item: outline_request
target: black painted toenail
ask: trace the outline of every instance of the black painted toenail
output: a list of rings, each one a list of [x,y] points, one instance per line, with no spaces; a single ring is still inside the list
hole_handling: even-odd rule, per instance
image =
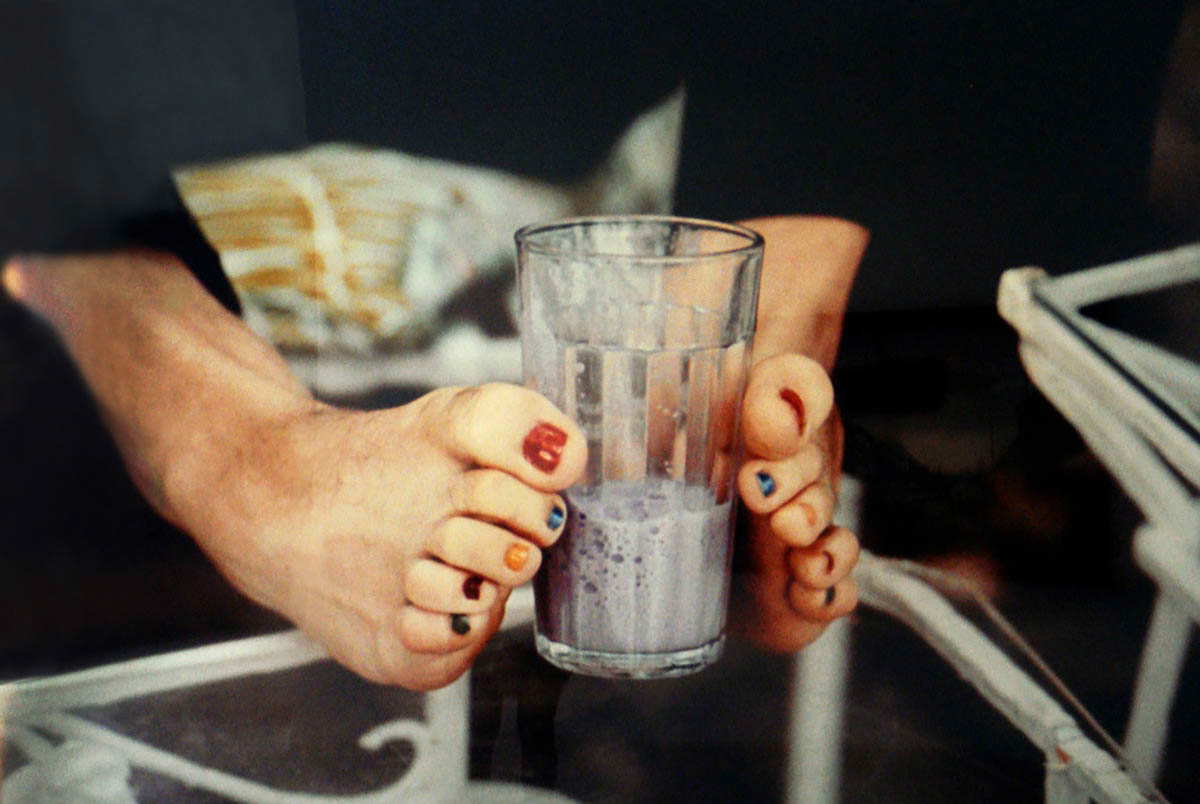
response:
[[[468,633],[471,627],[468,617],[465,614],[457,613],[451,615],[451,628],[457,635],[464,635]]]
[[[825,596],[825,600],[824,605],[828,606],[832,604],[836,596],[836,587],[832,586],[826,589]]]
[[[763,471],[756,473],[756,478],[761,492],[764,497],[769,497],[776,491],[776,484],[774,478],[769,474]]]
[[[557,530],[558,528],[563,522],[565,518],[565,513],[560,506],[555,505],[552,509],[547,519],[547,526],[552,530]]]

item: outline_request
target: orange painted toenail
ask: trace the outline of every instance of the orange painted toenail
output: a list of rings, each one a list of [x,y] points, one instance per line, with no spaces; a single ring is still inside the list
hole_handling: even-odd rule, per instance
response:
[[[520,571],[526,564],[530,552],[529,547],[523,544],[517,543],[509,547],[504,556],[504,564],[511,570],[515,572]]]
[[[566,432],[551,424],[543,422],[535,426],[530,432],[523,443],[523,454],[532,465],[543,472],[552,473],[558,466],[567,437]]]
[[[810,528],[815,526],[817,523],[817,514],[815,509],[812,505],[805,503],[799,503],[798,505],[803,511],[807,524]]]

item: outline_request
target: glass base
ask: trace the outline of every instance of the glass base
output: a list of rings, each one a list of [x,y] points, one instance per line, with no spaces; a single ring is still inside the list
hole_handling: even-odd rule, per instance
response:
[[[612,679],[652,679],[677,677],[695,673],[714,663],[721,655],[725,640],[724,634],[698,647],[663,653],[617,653],[580,649],[548,639],[539,632],[534,634],[538,653],[551,664],[574,673]]]

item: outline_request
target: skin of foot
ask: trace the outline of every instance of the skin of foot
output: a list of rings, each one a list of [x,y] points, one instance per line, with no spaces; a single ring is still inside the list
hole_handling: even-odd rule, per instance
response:
[[[739,555],[730,621],[733,630],[767,650],[793,653],[816,639],[829,623],[852,612],[857,603],[857,587],[851,574],[860,553],[856,535],[833,522],[841,464],[842,429],[829,376],[836,359],[849,292],[869,239],[869,231],[852,222],[829,217],[790,215],[742,221],[765,237],[765,245],[753,363],[743,400],[741,430],[744,459],[737,473],[737,487],[745,512],[738,540]]]
[[[857,538],[848,530],[831,523],[836,501],[835,478],[841,447],[831,384],[822,367],[813,360],[791,353],[766,359],[754,366],[744,399],[741,424],[746,458],[738,471],[737,484],[749,527],[738,542],[749,571],[738,574],[733,623],[741,633],[771,651],[795,652],[819,636],[829,622],[854,610],[858,591],[851,573],[860,553]]]
[[[342,410],[318,402],[293,378],[281,356],[217,303],[173,256],[139,251],[69,256],[31,256],[10,260],[0,276],[9,295],[46,319],[62,341],[88,385],[135,482],[154,507],[193,537],[237,589],[295,622],[339,661],[370,680],[418,689],[438,688],[461,676],[499,625],[509,590],[534,576],[546,548],[561,535],[565,507],[558,493],[579,478],[586,463],[586,445],[578,428],[541,396],[511,385],[440,389],[402,408],[370,412]],[[843,220],[793,216],[749,222],[768,237],[753,366],[741,414],[746,460],[738,473],[738,488],[751,519],[743,544],[751,569],[739,586],[733,626],[770,650],[793,651],[814,639],[829,621],[852,610],[856,596],[850,573],[859,550],[852,534],[831,524],[840,459],[840,428],[827,375],[836,349],[846,297],[867,237],[865,230]]]
[[[558,492],[575,482],[586,463],[586,444],[578,428],[542,397],[526,389],[505,384],[439,389],[403,407],[369,413],[320,404],[292,378],[280,356],[213,300],[179,262],[165,254],[123,253],[70,257],[25,257],[7,264],[2,277],[9,294],[46,318],[58,333],[85,378],[139,489],[162,514],[191,535],[226,577],[248,597],[284,615],[325,647],[336,660],[370,680],[417,689],[442,687],[463,673],[499,625],[510,589],[529,580],[540,566],[541,550],[557,540],[565,520],[565,504]]]

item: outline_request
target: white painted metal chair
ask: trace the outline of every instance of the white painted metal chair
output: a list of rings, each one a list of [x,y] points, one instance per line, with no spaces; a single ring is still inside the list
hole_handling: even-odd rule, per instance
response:
[[[1164,754],[1170,713],[1194,623],[1200,623],[1200,509],[1194,493],[1200,486],[1200,365],[1086,317],[1080,309],[1097,302],[1200,280],[1200,245],[1055,278],[1036,268],[1014,269],[1003,275],[999,296],[999,310],[1021,336],[1020,354],[1030,378],[1078,431],[1140,509],[1144,519],[1133,541],[1136,562],[1158,584],[1158,599],[1147,634],[1124,748],[1103,749],[1086,736],[1072,715],[925,580],[930,575],[917,565],[864,554],[856,573],[863,604],[891,615],[921,636],[1046,756],[1045,798],[1050,802],[1129,802],[1161,799],[1152,785]],[[841,702],[849,671],[849,624],[839,624],[798,658],[790,750],[789,797],[792,802],[830,802],[839,799]],[[857,491],[851,482],[841,520],[853,526]]]
[[[1158,584],[1158,598],[1146,640],[1126,742],[1128,758],[1146,777],[1156,777],[1164,750],[1169,714],[1194,623],[1200,622],[1200,508],[1194,492],[1200,485],[1200,364],[1091,319],[1080,311],[1089,305],[1116,297],[1157,291],[1200,280],[1200,247],[1194,246],[1052,279],[1036,269],[1008,271],[1001,285],[1000,310],[1022,336],[1021,355],[1030,377],[1073,425],[1137,505],[1144,519],[1134,538],[1134,554],[1141,568]]]

